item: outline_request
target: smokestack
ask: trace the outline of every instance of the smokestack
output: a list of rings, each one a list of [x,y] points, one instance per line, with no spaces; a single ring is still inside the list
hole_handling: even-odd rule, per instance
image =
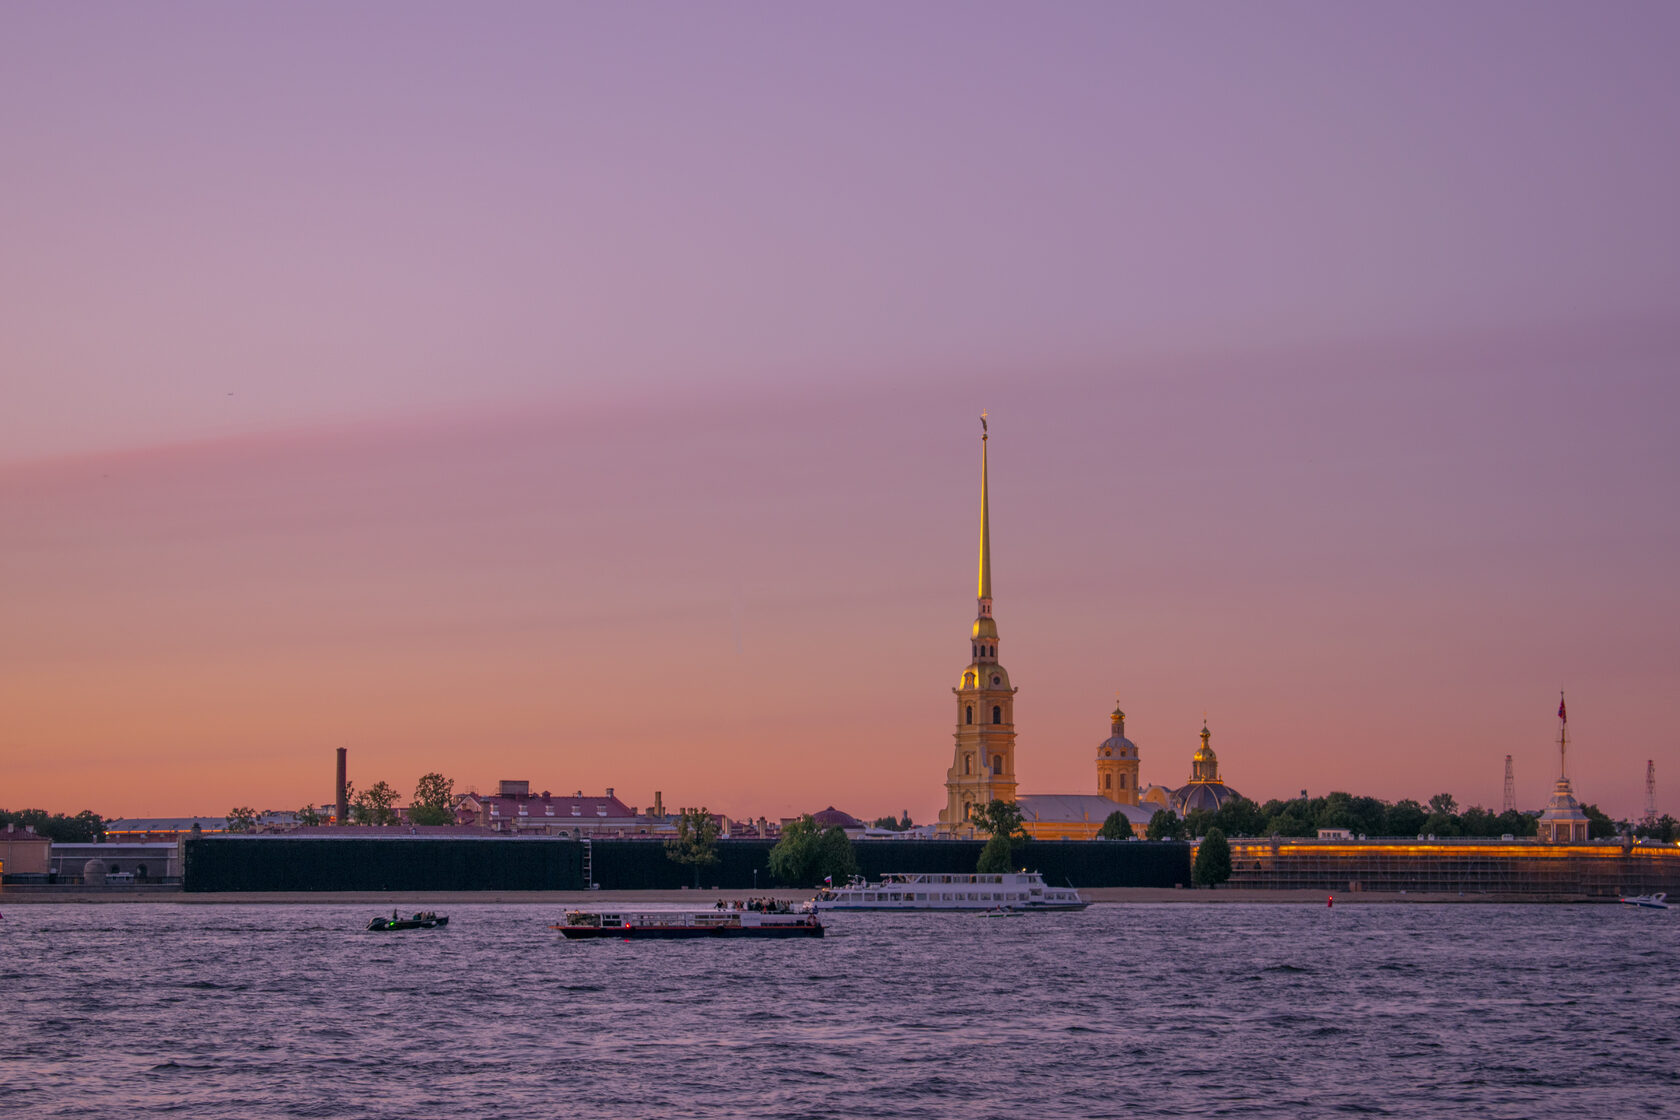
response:
[[[337,748],[336,803],[336,824],[343,825],[348,823],[347,779],[347,748]]]

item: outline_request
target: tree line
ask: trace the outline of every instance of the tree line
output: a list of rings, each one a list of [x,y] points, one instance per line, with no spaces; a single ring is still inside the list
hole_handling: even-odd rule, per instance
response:
[[[420,777],[407,809],[407,823],[419,825],[446,825],[454,823],[454,780],[433,771]],[[379,827],[396,825],[404,819],[397,809],[399,791],[381,779],[365,790],[357,790],[352,782],[347,782],[348,820],[346,824]],[[248,806],[236,806],[227,813],[227,830],[231,832],[249,832],[257,829],[260,813]],[[305,805],[295,814],[302,827],[318,827],[328,823],[329,818],[312,805]]]
[[[13,825],[19,830],[32,827],[36,833],[46,837],[55,843],[88,843],[97,841],[105,832],[105,819],[92,811],[84,810],[74,815],[50,814],[43,809],[29,808],[14,811],[0,810],[0,831],[7,825]]]
[[[1496,813],[1477,805],[1461,810],[1452,794],[1440,793],[1423,803],[1408,798],[1393,802],[1338,791],[1316,798],[1273,799],[1262,805],[1238,795],[1214,810],[1193,810],[1182,818],[1170,810],[1156,810],[1147,827],[1147,839],[1188,839],[1207,835],[1215,827],[1228,837],[1315,837],[1320,829],[1344,829],[1356,836],[1397,837],[1432,835],[1439,837],[1531,837],[1537,834],[1537,815],[1515,811]],[[1593,805],[1583,805],[1591,839],[1606,838],[1624,834],[1674,839],[1674,819],[1667,816],[1649,827],[1614,821]],[[1122,840],[1132,833],[1128,821],[1118,812],[1111,815],[1098,836]]]

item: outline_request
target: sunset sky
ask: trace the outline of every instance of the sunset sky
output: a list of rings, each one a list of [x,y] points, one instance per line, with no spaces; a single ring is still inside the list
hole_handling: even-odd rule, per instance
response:
[[[1226,780],[1256,799],[1332,790],[1499,805],[1505,754],[1514,755],[1520,805],[1537,809],[1555,779],[1557,690],[1568,689],[1576,792],[1618,817],[1642,811],[1646,758],[1657,764],[1660,809],[1680,813],[1680,7],[1669,4],[578,4],[9,5],[0,21],[0,806],[161,816],[329,800],[335,747],[349,747],[352,779],[409,789],[431,769],[484,789],[503,778],[755,817],[837,807],[931,821],[940,806],[973,610],[981,409],[990,410],[995,618],[1015,685],[1022,792],[1094,792],[1093,759],[1118,694],[1148,782],[1183,784],[1205,712]]]

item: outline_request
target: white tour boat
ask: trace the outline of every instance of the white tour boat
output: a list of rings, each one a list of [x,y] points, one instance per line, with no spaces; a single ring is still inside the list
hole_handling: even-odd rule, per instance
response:
[[[857,878],[847,885],[822,889],[813,902],[818,911],[867,911],[930,910],[953,911],[1068,911],[1085,909],[1089,904],[1073,887],[1049,887],[1038,872],[1003,873],[999,874],[888,873],[875,885]]]

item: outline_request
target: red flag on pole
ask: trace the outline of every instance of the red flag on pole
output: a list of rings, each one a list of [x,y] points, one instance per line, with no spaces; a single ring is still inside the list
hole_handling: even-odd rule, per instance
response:
[[[1563,696],[1560,692],[1560,703],[1558,711],[1558,718],[1562,721],[1567,722],[1566,709]]]

